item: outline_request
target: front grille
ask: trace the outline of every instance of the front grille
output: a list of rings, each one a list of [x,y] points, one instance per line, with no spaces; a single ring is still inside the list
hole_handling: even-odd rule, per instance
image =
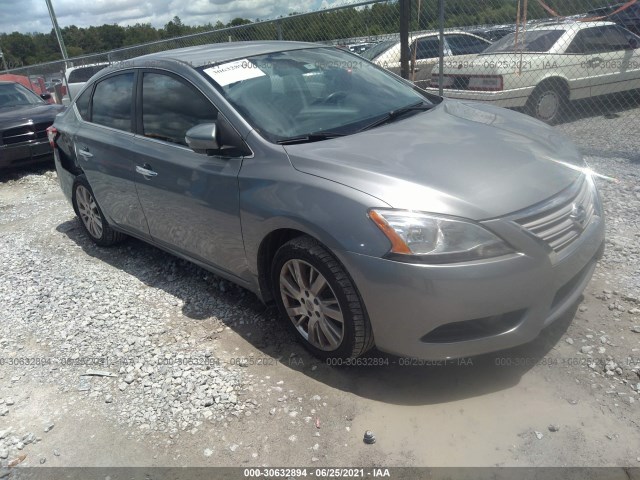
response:
[[[53,122],[45,122],[43,123],[30,124],[5,130],[2,134],[3,143],[6,145],[10,145],[14,144],[23,143],[35,140],[47,138],[46,130]]]
[[[578,239],[591,220],[595,212],[594,195],[589,182],[584,177],[578,186],[570,189],[563,194],[542,206],[539,211],[529,214],[525,217],[517,219],[516,222],[532,234],[546,242],[554,251],[560,252]]]

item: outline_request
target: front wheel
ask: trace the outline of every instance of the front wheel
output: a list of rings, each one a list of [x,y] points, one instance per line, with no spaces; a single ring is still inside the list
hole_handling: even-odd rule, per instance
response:
[[[309,237],[304,236],[293,239],[281,247],[275,255],[272,267],[272,283],[277,304],[280,311],[306,348],[319,358],[355,358],[363,354],[373,346],[373,334],[361,300],[352,281],[342,266],[332,254],[317,241]]]

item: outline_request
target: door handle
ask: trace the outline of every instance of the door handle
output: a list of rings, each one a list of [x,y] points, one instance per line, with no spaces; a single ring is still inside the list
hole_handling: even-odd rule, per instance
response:
[[[93,157],[93,154],[90,153],[89,150],[85,148],[86,149],[80,149],[78,152],[79,155],[85,158],[85,160],[89,160],[88,159]]]
[[[136,172],[146,177],[153,177],[157,176],[157,172],[153,171],[149,165],[147,164],[142,165],[144,166],[136,166]]]
[[[587,62],[588,66],[592,68],[595,67],[599,66],[604,60],[602,58],[598,57],[592,59]]]

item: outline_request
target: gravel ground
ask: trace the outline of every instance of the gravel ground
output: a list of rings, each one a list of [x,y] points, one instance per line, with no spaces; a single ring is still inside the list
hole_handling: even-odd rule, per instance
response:
[[[473,359],[472,365],[400,367],[396,359],[373,352],[390,363],[386,367],[343,369],[328,366],[308,356],[288,334],[272,309],[266,309],[252,294],[201,269],[133,239],[109,250],[96,247],[86,238],[58,186],[55,172],[45,168],[5,174],[0,179],[0,319],[0,465],[207,465],[555,465],[640,465],[640,157],[640,134],[631,110],[612,118],[578,119],[559,127],[581,146],[592,169],[605,177],[598,180],[607,213],[607,250],[576,314],[545,332],[538,341],[518,349]],[[450,434],[449,440],[428,447],[411,440],[422,425]],[[372,428],[379,435],[376,445],[363,445],[362,434]],[[517,402],[528,415],[505,413],[504,402]],[[527,358],[527,362],[497,368],[499,358]]]

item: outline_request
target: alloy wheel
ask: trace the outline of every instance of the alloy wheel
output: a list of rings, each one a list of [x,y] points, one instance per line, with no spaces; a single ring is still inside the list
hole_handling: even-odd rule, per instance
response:
[[[297,259],[290,259],[282,267],[279,279],[281,297],[288,316],[296,329],[312,346],[324,351],[332,351],[339,348],[344,338],[345,330],[343,313],[336,295],[326,279],[317,269],[307,262]]]
[[[97,239],[102,238],[103,229],[102,218],[96,202],[91,193],[85,186],[79,185],[76,190],[76,199],[79,215],[82,221],[90,235]]]

